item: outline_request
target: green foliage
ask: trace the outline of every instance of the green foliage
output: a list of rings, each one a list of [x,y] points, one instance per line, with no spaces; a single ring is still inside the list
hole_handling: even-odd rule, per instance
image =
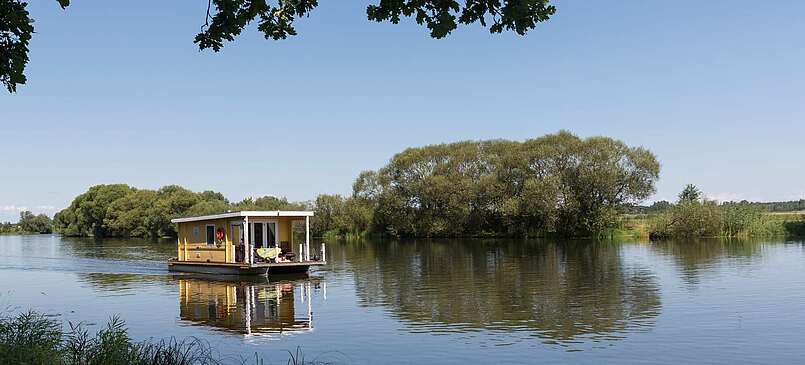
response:
[[[805,219],[797,221],[785,221],[783,224],[785,230],[789,235],[797,237],[805,237]]]
[[[366,10],[369,21],[399,23],[402,17],[412,17],[418,25],[426,25],[432,38],[444,38],[461,24],[478,24],[489,29],[490,33],[509,31],[522,35],[535,28],[538,23],[546,21],[557,11],[548,0],[446,0],[380,0],[377,4],[369,5]],[[277,0],[273,2],[266,0],[208,0],[206,17],[200,33],[196,35],[194,41],[201,50],[208,49],[218,52],[226,42],[233,41],[250,23],[257,23],[256,29],[267,39],[280,40],[297,34],[294,22],[299,18],[308,16],[318,5],[318,0]],[[16,85],[26,83],[24,71],[28,61],[28,45],[34,31],[33,20],[27,10],[27,3],[19,0],[0,0],[0,51],[0,80],[10,92],[16,92]],[[70,0],[57,0],[61,8],[67,8]]]
[[[714,237],[721,236],[724,217],[720,208],[715,202],[709,201],[691,201],[685,200],[678,203],[670,210],[653,218],[651,225],[650,237],[654,238],[675,237]]]
[[[768,202],[750,202],[743,201],[740,203],[748,203],[757,206],[765,211],[770,212],[805,212],[805,199],[798,200],[790,201]]]
[[[34,29],[32,20],[26,8],[28,3],[17,0],[0,0],[0,51],[0,80],[9,92],[15,92],[17,84],[23,84],[27,81],[23,72],[28,62],[28,46]]]
[[[461,2],[454,0],[415,0],[396,1],[380,0],[377,5],[369,5],[366,11],[369,21],[399,23],[402,17],[413,17],[417,24],[426,26],[430,31],[430,36],[434,38],[444,38],[457,28],[458,24],[471,24],[478,23],[488,28],[492,34],[510,30],[522,36],[536,27],[538,23],[548,20],[557,10],[546,0],[505,0],[499,1],[477,0],[465,0]],[[252,22],[257,22],[257,29],[267,39],[280,40],[297,34],[294,23],[297,18],[306,17],[318,6],[318,0],[277,1],[273,4],[265,0],[209,0],[206,20],[201,32],[194,39],[201,50],[210,48],[217,52],[222,48],[225,42],[232,41]]]
[[[59,364],[61,358],[58,349],[60,345],[62,335],[60,325],[56,322],[36,312],[30,311],[11,317],[0,317],[0,364]]]
[[[256,199],[251,198],[247,198],[233,205],[233,210],[241,211],[242,210],[305,210],[306,206],[301,203],[294,203],[290,202],[285,198],[279,198],[272,196],[264,196]]]
[[[311,223],[311,229],[315,235],[331,235],[343,237],[359,237],[365,235],[368,231],[372,222],[373,210],[373,205],[371,201],[358,197],[351,197],[345,198],[339,195],[328,195],[324,194],[318,196],[315,201],[313,207],[315,215]]]
[[[146,219],[151,208],[157,200],[157,192],[150,190],[133,190],[112,202],[107,209],[107,213],[103,223],[107,226],[107,231],[110,236],[129,236],[142,237],[150,235],[150,227],[146,226]],[[59,218],[63,214],[68,214],[69,207],[58,214]],[[63,232],[69,235],[70,232]]]
[[[659,173],[659,164],[652,153],[642,147],[630,147],[619,141],[604,137],[581,138],[566,132],[520,142],[502,140],[461,142],[408,149],[393,157],[389,164],[373,174],[363,173],[356,182],[353,197],[364,197],[374,209],[371,229],[376,232],[400,236],[448,236],[493,235],[523,236],[556,233],[572,236],[587,236],[599,234],[614,224],[619,209],[644,199],[652,193]]]
[[[15,234],[22,233],[18,224],[9,222],[0,222],[0,234]]]
[[[764,209],[758,204],[746,202],[727,202],[719,204],[717,202],[701,199],[702,194],[694,185],[688,185],[679,196],[679,201],[668,209],[650,218],[650,225],[649,236],[654,239],[677,237],[732,237],[801,235],[797,228],[802,224],[801,217],[791,217],[784,215],[764,214]]]
[[[456,29],[458,23],[465,24],[479,23],[487,28],[487,20],[493,21],[489,27],[490,33],[500,33],[505,30],[513,31],[520,35],[526,34],[528,30],[534,29],[538,23],[549,19],[555,12],[555,7],[550,5],[548,0],[533,0],[529,1],[515,0],[492,1],[484,0],[465,0],[463,6],[459,1],[419,0],[393,1],[383,0],[377,5],[368,5],[367,10],[368,19],[379,22],[388,21],[398,24],[402,16],[415,18],[417,24],[427,26],[433,38],[443,38]]]
[[[314,235],[361,236],[369,233],[413,237],[452,236],[529,236],[553,234],[572,236],[590,236],[602,234],[616,226],[619,213],[649,196],[659,175],[659,163],[651,152],[641,147],[630,147],[620,141],[604,137],[580,138],[565,131],[521,142],[501,140],[461,142],[408,149],[394,156],[386,166],[377,171],[363,171],[354,182],[352,196],[319,195],[313,203],[303,204],[269,196],[230,203],[220,193],[210,192],[195,193],[178,186],[166,186],[156,191],[135,189],[123,184],[93,186],[54,217],[56,229],[65,235],[98,236],[175,236],[175,229],[170,220],[177,217],[218,213],[230,210],[315,210],[311,228]]]
[[[227,363],[236,363],[237,359],[221,359],[210,345],[203,340],[192,338],[185,340],[172,339],[157,341],[134,342],[129,336],[124,322],[119,317],[113,317],[106,326],[92,336],[84,324],[69,324],[69,331],[64,332],[60,323],[52,318],[33,311],[29,311],[15,316],[0,316],[0,364],[99,365],[215,365]],[[313,364],[306,360],[298,348],[296,353],[289,353],[288,364]],[[252,360],[240,359],[241,364],[263,364],[263,360],[255,356]]]
[[[179,217],[206,215],[238,210],[303,210],[307,207],[301,203],[290,203],[287,199],[266,196],[255,199],[251,198],[232,204],[220,192],[206,191],[197,193],[176,185],[164,186],[158,190],[138,189],[122,184],[92,186],[84,193],[76,197],[69,207],[57,213],[54,218],[54,225],[57,231],[68,236],[125,237],[176,237],[175,225],[169,220]]]
[[[790,212],[805,212],[805,199],[790,201],[766,202],[750,202],[745,200],[738,202],[725,202],[722,204],[742,204],[749,205],[756,207],[765,212],[779,213]],[[653,214],[665,212],[671,208],[673,204],[664,200],[656,202],[649,206],[632,205],[626,209],[626,213],[633,214]]]
[[[696,202],[700,201],[703,197],[702,193],[696,186],[692,184],[688,184],[682,191],[678,196],[680,202]]]
[[[52,233],[53,229],[53,222],[47,215],[43,214],[35,215],[29,211],[20,212],[20,219],[18,223],[21,231],[27,233]]]
[[[99,185],[91,187],[84,193],[75,198],[70,206],[58,213],[54,217],[54,223],[58,231],[66,235],[77,236],[103,236],[112,235],[112,230],[104,222],[110,206],[115,201],[124,197],[133,191],[128,185],[122,184],[116,184],[112,185]]]
[[[34,21],[27,10],[27,2],[16,0],[0,0],[0,81],[9,92],[15,92],[17,85],[26,83],[27,79],[24,73],[25,68],[28,62],[29,43],[34,32]],[[63,8],[69,5],[69,0],[58,0],[59,5]]]
[[[47,215],[43,214],[36,215],[27,210],[20,213],[20,220],[16,223],[4,222],[0,224],[0,234],[13,234],[36,233],[53,233],[53,222]]]

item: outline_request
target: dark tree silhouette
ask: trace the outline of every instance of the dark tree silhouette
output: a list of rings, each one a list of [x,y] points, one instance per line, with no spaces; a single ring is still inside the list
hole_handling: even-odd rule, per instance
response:
[[[489,29],[492,34],[510,30],[522,36],[554,14],[556,10],[547,0],[376,0],[376,4],[367,5],[366,14],[370,21],[398,23],[404,17],[416,19],[417,24],[427,26],[432,38],[442,38],[448,35],[460,25],[477,23]],[[247,25],[256,22],[258,31],[267,39],[280,40],[298,34],[293,23],[299,18],[309,16],[310,12],[318,6],[318,0],[208,0],[206,17],[201,31],[194,40],[202,50],[210,48],[217,53],[226,42],[233,41]],[[27,3],[20,0],[0,0],[0,81],[11,92],[16,92],[16,86],[26,82],[25,69],[28,62],[28,45],[34,31],[33,20],[27,10]],[[57,0],[61,8],[67,8],[70,0]]]

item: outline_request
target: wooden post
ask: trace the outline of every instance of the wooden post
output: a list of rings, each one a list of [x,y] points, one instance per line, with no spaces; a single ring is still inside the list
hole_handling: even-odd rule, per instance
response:
[[[326,263],[326,251],[325,244],[323,241],[321,244],[321,261],[325,263]]]
[[[244,259],[245,263],[252,264],[251,258],[251,254],[250,243],[251,245],[249,226],[249,221],[248,216],[245,217],[244,232]]]
[[[306,229],[305,250],[305,261],[309,261],[310,259],[309,251],[310,235],[310,217],[306,215],[305,220]]]
[[[303,250],[303,244],[300,243],[299,246],[299,255],[297,257],[299,262],[302,262],[303,260],[302,254]]]

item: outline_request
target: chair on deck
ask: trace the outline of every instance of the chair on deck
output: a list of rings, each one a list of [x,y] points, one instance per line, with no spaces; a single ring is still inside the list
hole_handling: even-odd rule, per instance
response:
[[[256,250],[257,256],[263,259],[268,262],[276,261],[281,251],[278,247],[272,247],[270,248],[259,248]]]
[[[291,247],[290,242],[286,241],[280,241],[280,246],[282,250],[282,254],[286,260],[292,261],[295,259],[296,255],[291,249]]]

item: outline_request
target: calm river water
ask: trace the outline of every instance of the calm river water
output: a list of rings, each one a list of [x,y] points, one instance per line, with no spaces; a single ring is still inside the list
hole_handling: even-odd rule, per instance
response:
[[[257,352],[270,363],[285,364],[289,352],[301,347],[307,358],[348,364],[471,363],[698,363],[721,364],[748,363],[802,363],[805,358],[805,242],[801,241],[707,241],[651,243],[615,243],[479,240],[339,243],[328,243],[329,265],[303,277],[260,278],[236,280],[170,274],[164,260],[176,254],[173,242],[154,243],[137,240],[94,240],[65,238],[53,235],[0,236],[0,307],[13,310],[36,309],[72,321],[85,321],[97,328],[116,313],[126,321],[132,336],[137,339],[193,336],[208,340],[222,355],[251,357]]]

